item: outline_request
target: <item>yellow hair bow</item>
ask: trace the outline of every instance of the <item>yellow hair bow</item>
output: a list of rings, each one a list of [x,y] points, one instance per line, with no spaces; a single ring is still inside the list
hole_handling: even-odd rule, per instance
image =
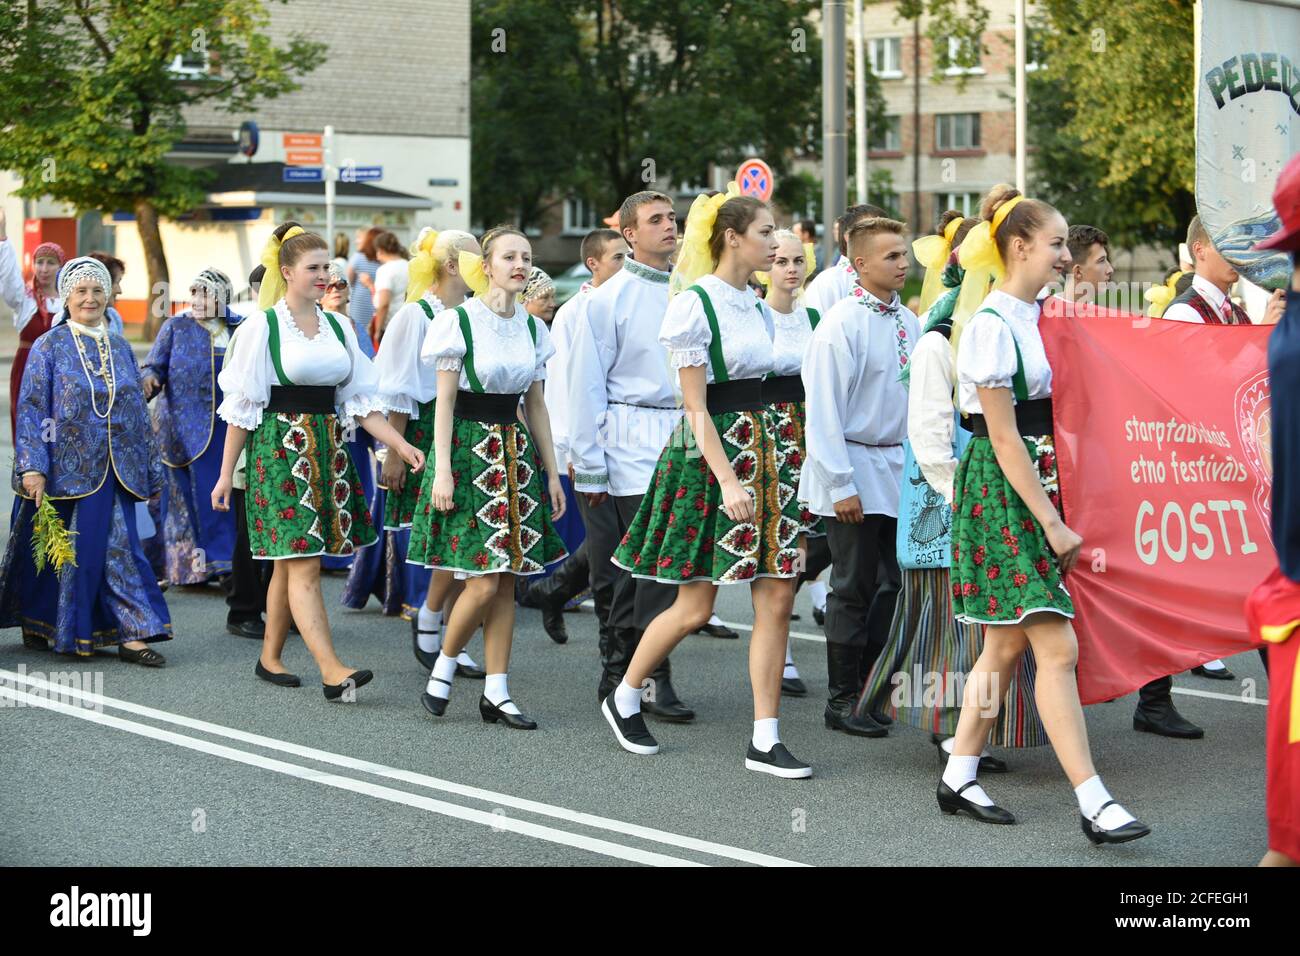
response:
[[[422,237],[417,243],[413,256],[408,267],[408,287],[406,293],[406,303],[414,302],[423,296],[426,291],[437,283],[439,277],[440,265],[433,255],[434,247],[438,237],[438,232],[431,228],[426,230]]]
[[[956,218],[946,226],[943,234],[927,236],[916,239],[911,246],[919,264],[925,267],[926,271],[921,292],[919,308],[921,313],[927,311],[936,299],[943,293],[942,276],[951,255],[953,238],[963,219]]]
[[[280,270],[279,255],[283,241],[305,233],[303,228],[295,226],[287,230],[282,239],[273,234],[269,237],[260,257],[260,263],[266,269],[259,289],[258,302],[259,308],[264,310],[274,306],[287,290],[287,284]]]
[[[1001,281],[1005,275],[1005,267],[995,241],[996,231],[1013,208],[1024,200],[1025,196],[1017,196],[1000,205],[990,221],[981,222],[968,232],[958,251],[958,259],[965,272],[953,315],[953,324],[950,339],[955,357],[959,346],[961,333],[970,317],[978,310],[994,284]]]
[[[670,297],[690,287],[703,276],[711,273],[716,265],[709,250],[709,240],[716,220],[718,209],[728,200],[740,196],[738,185],[734,181],[729,183],[726,191],[713,196],[702,194],[696,197],[689,211],[681,249],[671,274],[669,284]]]
[[[462,250],[458,252],[457,260],[461,277],[471,291],[476,295],[480,297],[484,296],[488,290],[489,282],[484,270],[484,261],[481,255]]]
[[[1154,318],[1161,318],[1177,294],[1176,285],[1185,273],[1177,270],[1163,285],[1154,285],[1146,290],[1143,297],[1149,304],[1147,312],[1148,316]]]

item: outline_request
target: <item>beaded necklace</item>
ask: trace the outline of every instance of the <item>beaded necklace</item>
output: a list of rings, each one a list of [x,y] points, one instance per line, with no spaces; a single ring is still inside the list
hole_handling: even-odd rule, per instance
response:
[[[115,367],[107,334],[97,336],[79,331],[76,323],[70,323],[74,333],[73,338],[84,373],[90,386],[92,411],[98,418],[107,419],[112,409],[116,395],[116,382]],[[93,372],[88,364],[82,340],[84,335],[91,335],[95,340],[100,363],[97,371]],[[108,392],[108,406],[102,413],[98,409],[95,397],[94,378],[99,377],[106,383]]]

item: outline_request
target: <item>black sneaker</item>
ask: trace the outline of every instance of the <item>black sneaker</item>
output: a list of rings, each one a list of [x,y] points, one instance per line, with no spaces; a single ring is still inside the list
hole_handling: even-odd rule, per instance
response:
[[[613,730],[621,746],[629,752],[641,755],[651,755],[659,753],[659,745],[646,727],[642,714],[638,712],[626,718],[620,716],[613,702],[612,692],[601,705],[601,710]]]
[[[812,767],[796,759],[782,743],[777,742],[767,754],[758,750],[750,741],[744,765],[748,769],[788,779],[806,779],[812,776]]]

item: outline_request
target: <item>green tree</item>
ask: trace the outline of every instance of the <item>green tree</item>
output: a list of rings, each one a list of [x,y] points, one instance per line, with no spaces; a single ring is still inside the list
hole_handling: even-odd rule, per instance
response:
[[[187,212],[203,200],[203,172],[167,162],[166,156],[185,134],[183,111],[188,105],[210,102],[229,112],[248,111],[257,102],[297,89],[295,78],[312,70],[326,47],[297,36],[278,47],[268,37],[270,15],[263,0],[26,0],[25,4],[9,3],[0,12],[0,166],[14,171],[24,179],[18,194],[30,198],[46,195],[82,210],[133,211],[146,259],[151,299],[147,332],[151,337],[169,312],[167,263],[158,220]],[[206,75],[184,79],[171,70],[173,61],[181,55],[208,63]]]
[[[711,164],[732,168],[750,154],[765,158],[782,184],[797,153],[814,148],[821,135],[820,37],[811,16],[815,0],[740,0],[708,3],[686,0],[484,0],[474,5],[473,65],[474,206],[483,222],[518,216],[523,224],[534,224],[547,198],[573,192],[608,210],[631,192],[658,184],[703,181]]]
[[[1056,205],[1070,222],[1085,222],[1104,229],[1118,247],[1175,242],[1195,210],[1194,82],[1192,4],[1183,0],[1138,0],[1122,5],[1096,0],[1041,0],[1033,34],[1043,68],[1029,75],[1028,129],[1032,192]]]

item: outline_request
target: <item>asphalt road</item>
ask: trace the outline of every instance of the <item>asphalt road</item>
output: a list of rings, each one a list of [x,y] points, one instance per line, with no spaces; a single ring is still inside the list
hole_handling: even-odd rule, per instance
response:
[[[694,725],[652,725],[663,751],[650,759],[621,752],[596,708],[596,628],[591,612],[569,614],[570,643],[558,647],[544,635],[537,611],[519,610],[510,693],[542,726],[528,734],[481,723],[475,706],[482,683],[459,680],[444,719],[428,717],[418,702],[425,676],[412,655],[407,623],[338,607],[343,577],[326,576],[325,593],[342,659],[377,675],[352,704],[326,703],[302,643],[291,643],[285,661],[305,679],[300,689],[280,689],[253,678],[258,645],[224,633],[225,604],[216,588],[168,591],[176,639],[159,647],[169,664],[159,672],[121,663],[110,654],[83,661],[24,649],[16,629],[0,637],[0,863],[60,865],[750,864],[1162,866],[1254,864],[1265,850],[1263,726],[1268,685],[1254,653],[1228,661],[1252,692],[1187,675],[1177,677],[1179,708],[1208,731],[1202,741],[1173,741],[1131,731],[1132,698],[1087,709],[1098,767],[1113,794],[1154,828],[1153,836],[1131,845],[1097,849],[1083,839],[1072,794],[1049,749],[1004,753],[1014,772],[984,780],[989,793],[1019,816],[1018,826],[995,828],[938,813],[933,794],[942,765],[924,733],[901,727],[879,741],[835,735],[821,726],[824,653],[805,595],[799,599],[793,651],[813,695],[783,702],[782,739],[816,771],[810,781],[783,781],[743,769],[751,718],[745,657],[748,643],[692,636],[674,654],[675,684],[699,715]],[[67,696],[52,702],[41,689],[53,671],[104,699],[98,708]],[[718,613],[737,625],[752,622],[746,587],[722,590]],[[0,456],[11,461],[6,426]],[[469,650],[481,659],[481,638]]]

